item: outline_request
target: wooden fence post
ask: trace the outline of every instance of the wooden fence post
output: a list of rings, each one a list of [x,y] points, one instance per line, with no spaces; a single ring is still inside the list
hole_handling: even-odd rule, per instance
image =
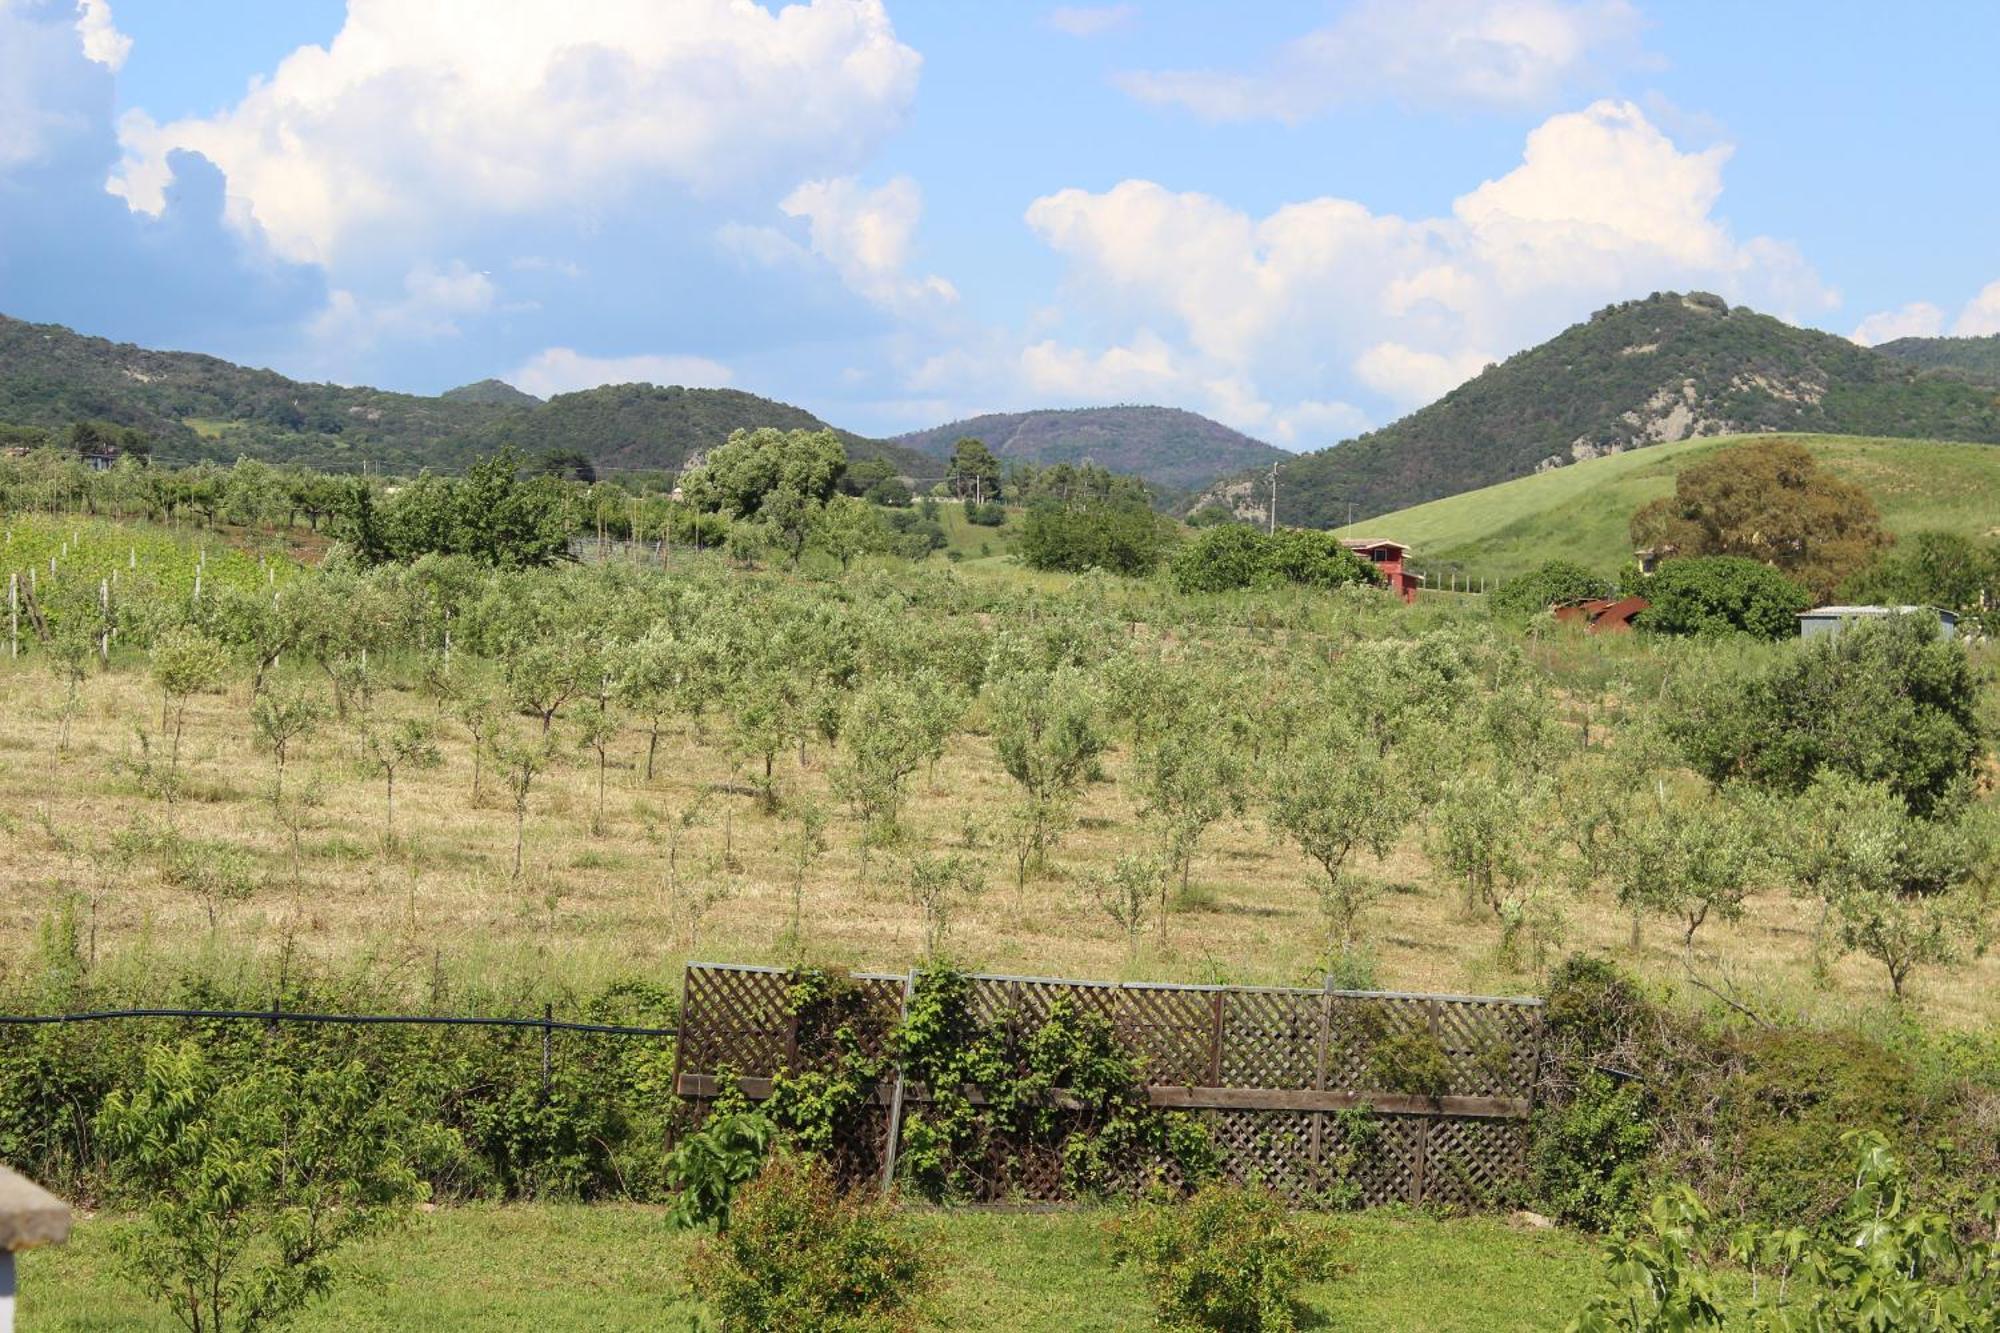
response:
[[[1324,976],[1318,1009],[1318,1021],[1313,1089],[1317,1091],[1325,1091],[1330,1041],[1331,1012],[1333,999],[1334,977],[1329,971]],[[1323,1130],[1325,1115],[1323,1110],[1313,1113],[1311,1125],[1311,1161],[1316,1180],[1324,1162]]]
[[[0,1333],[11,1333],[14,1323],[16,1293],[15,1253],[40,1246],[65,1244],[70,1234],[71,1216],[68,1205],[12,1171],[0,1165]]]
[[[891,1102],[884,1153],[882,1192],[886,1196],[892,1192],[899,1151],[900,1132],[905,1099],[906,1071],[902,1061],[898,1058]],[[899,1014],[899,1027],[906,1021],[918,971],[912,969],[905,978]]]
[[[1209,1077],[1209,1087],[1221,1087],[1224,1031],[1224,1010],[1225,992],[1218,990],[1212,993],[1212,1026]]]
[[[1425,1201],[1428,1187],[1428,1153],[1434,1116],[1424,1115],[1418,1118],[1414,1166],[1414,1197],[1411,1202],[1418,1205]],[[1428,1031],[1435,1042],[1439,1029],[1439,1014],[1438,1001],[1433,997],[1425,1003]]]

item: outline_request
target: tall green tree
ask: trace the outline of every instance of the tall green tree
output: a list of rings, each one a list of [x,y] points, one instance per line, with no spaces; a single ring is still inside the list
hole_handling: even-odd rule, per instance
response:
[[[1873,500],[1862,487],[1825,474],[1808,448],[1793,440],[1773,439],[1722,450],[1676,473],[1674,493],[1638,509],[1630,523],[1635,547],[1668,550],[1679,556],[1740,556],[1778,568],[1823,600],[1890,543]]]

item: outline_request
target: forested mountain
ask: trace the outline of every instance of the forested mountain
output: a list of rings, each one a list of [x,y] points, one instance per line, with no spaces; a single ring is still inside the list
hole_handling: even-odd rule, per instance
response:
[[[1143,405],[984,415],[897,437],[892,442],[947,460],[957,439],[968,436],[980,439],[1004,462],[1017,461],[1045,465],[1091,460],[1112,472],[1138,476],[1156,486],[1181,491],[1199,488],[1235,472],[1292,456],[1288,453],[1194,413],[1179,409]]]
[[[58,428],[79,420],[105,420],[140,430],[154,437],[156,457],[169,461],[248,454],[274,460],[295,458],[330,467],[417,461],[434,442],[470,431],[504,414],[492,404],[302,382],[199,354],[156,351],[81,335],[61,326],[32,324],[0,316],[0,423]]]
[[[2000,441],[2000,393],[1955,374],[1931,372],[1832,335],[1800,328],[1701,293],[1663,293],[1606,308],[1555,337],[1488,369],[1433,404],[1379,430],[1283,464],[1279,480],[1279,519],[1302,526],[1332,526],[1382,513],[1605,454],[1689,437],[1777,430],[1990,442]],[[1212,488],[1205,500],[1227,503],[1245,515],[1264,513],[1269,489],[1258,473],[1246,473]]]
[[[81,420],[105,420],[152,435],[155,458],[169,463],[247,456],[338,471],[460,470],[468,461],[511,442],[533,455],[554,450],[581,452],[599,467],[675,471],[690,454],[721,444],[734,429],[763,426],[818,429],[827,424],[801,409],[737,390],[617,385],[557,396],[545,403],[498,380],[485,380],[433,397],[306,382],[199,354],[155,351],[0,316],[0,424],[60,428]],[[934,460],[906,449],[840,432],[851,458],[883,457],[912,477],[941,474]]]
[[[447,400],[479,403],[508,407],[533,407],[543,400],[497,378],[487,378],[443,392],[440,397]]]
[[[555,396],[533,409],[508,414],[473,431],[455,444],[481,454],[511,443],[533,455],[556,450],[580,451],[600,469],[677,470],[691,454],[713,448],[738,428],[824,429],[828,424],[803,409],[734,389],[696,389],[625,383]],[[904,475],[935,478],[943,473],[935,461],[921,454],[835,428],[851,460],[883,456]]]
[[[1959,371],[1970,377],[2000,385],[2000,334],[1966,337],[1910,337],[1879,344],[1874,351],[1929,369]]]

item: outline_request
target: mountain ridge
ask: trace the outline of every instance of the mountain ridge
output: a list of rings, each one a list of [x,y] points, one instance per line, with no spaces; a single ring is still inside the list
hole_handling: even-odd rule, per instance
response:
[[[1330,527],[1373,516],[1607,454],[1688,438],[1779,431],[2000,443],[2000,394],[1961,375],[1932,372],[1820,331],[1799,328],[1704,293],[1667,293],[1608,306],[1543,343],[1498,362],[1433,403],[1377,430],[1285,463],[1279,469],[1278,518],[1297,526]],[[1258,475],[1245,473],[1216,484],[1196,502],[1223,504],[1247,518],[1267,515],[1268,493]]]
[[[0,423],[58,429],[78,420],[102,420],[143,431],[154,438],[154,457],[162,462],[231,461],[240,455],[343,472],[370,466],[389,471],[454,470],[509,443],[532,452],[575,449],[607,469],[671,472],[740,428],[836,429],[854,459],[883,458],[903,472],[922,476],[940,471],[929,456],[834,428],[802,408],[738,390],[616,384],[540,400],[498,380],[484,380],[433,396],[304,381],[200,353],[154,350],[0,315]]]
[[[1958,372],[1986,383],[2000,385],[2000,334],[1973,336],[1906,337],[1875,345],[1874,351],[1932,370]]]
[[[968,435],[982,440],[1002,462],[1017,461],[1043,465],[1091,461],[1113,472],[1136,475],[1154,485],[1181,492],[1197,489],[1233,472],[1294,456],[1289,453],[1186,409],[1148,405],[1124,404],[1101,407],[988,413],[893,437],[892,442],[947,460],[957,439]]]

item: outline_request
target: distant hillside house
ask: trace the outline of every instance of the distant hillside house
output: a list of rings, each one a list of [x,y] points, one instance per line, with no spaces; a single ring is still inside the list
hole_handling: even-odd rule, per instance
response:
[[[1950,639],[1956,637],[1957,615],[1952,611],[1920,606],[1826,606],[1799,613],[1801,639],[1835,635],[1851,624],[1863,620],[1883,618],[1895,614],[1926,614],[1936,616],[1940,623],[1940,637]]]
[[[1405,557],[1410,549],[1407,545],[1386,539],[1354,538],[1342,540],[1343,546],[1371,563],[1390,589],[1407,603],[1413,603],[1425,577],[1405,569]]]
[[[115,467],[120,456],[120,452],[116,445],[95,445],[80,451],[79,456],[84,466],[93,471],[106,471]]]

